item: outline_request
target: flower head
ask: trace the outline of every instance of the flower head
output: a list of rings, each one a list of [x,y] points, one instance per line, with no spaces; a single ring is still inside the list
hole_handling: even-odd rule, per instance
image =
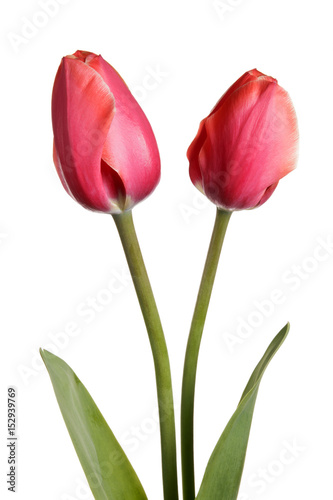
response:
[[[237,210],[253,208],[263,204],[272,194],[280,179],[296,167],[298,144],[298,131],[296,114],[288,93],[278,85],[277,80],[254,69],[246,73],[233,84],[220,99],[211,112],[201,123],[197,134],[190,146],[187,153],[190,164],[190,176],[194,185],[219,207],[228,210]]]
[[[52,98],[52,117],[54,136],[54,162],[60,178],[65,189],[75,200],[88,209],[108,213],[119,213],[129,209],[149,195],[155,189],[160,177],[160,161],[158,149],[152,129],[144,113],[119,74],[99,55],[90,52],[79,51],[63,58],[55,79]]]

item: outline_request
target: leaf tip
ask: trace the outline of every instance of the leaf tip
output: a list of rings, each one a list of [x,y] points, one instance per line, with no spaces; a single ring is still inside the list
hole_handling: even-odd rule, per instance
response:
[[[41,357],[47,369],[48,367],[48,362],[52,362],[53,361],[61,359],[59,358],[55,355],[49,351],[45,349],[40,348],[39,351]]]
[[[45,356],[45,350],[41,348],[39,348],[39,352],[42,359],[45,364],[44,354]]]
[[[284,336],[285,338],[288,334],[290,330],[290,322],[288,321],[285,326],[284,326],[282,330],[284,332]]]

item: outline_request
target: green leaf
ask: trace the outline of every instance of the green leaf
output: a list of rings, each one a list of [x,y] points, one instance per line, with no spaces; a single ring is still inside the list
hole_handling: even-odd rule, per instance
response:
[[[242,475],[254,408],[259,387],[260,382],[264,372],[269,363],[287,336],[289,329],[289,322],[278,334],[273,340],[253,372],[243,393],[241,399],[235,412],[229,421],[218,442],[211,456],[207,465],[200,489],[197,496],[197,500],[236,500],[238,493]]]
[[[67,364],[58,357],[45,350],[39,350],[50,376],[58,403],[69,433],[95,499],[100,500],[147,500],[146,495],[138,478],[123,450],[85,387]]]

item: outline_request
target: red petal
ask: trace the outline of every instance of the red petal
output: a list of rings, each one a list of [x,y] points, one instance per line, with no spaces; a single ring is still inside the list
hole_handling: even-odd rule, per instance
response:
[[[107,135],[102,154],[103,161],[113,169],[120,178],[126,193],[125,209],[129,208],[149,195],[157,185],[160,177],[160,159],[155,137],[149,122],[139,105],[118,73],[99,55],[90,61],[90,66],[98,72],[112,91],[115,101],[115,114]]]
[[[237,209],[252,208],[258,204],[266,190],[294,168],[297,148],[297,126],[295,113],[287,93],[275,83],[263,78],[259,78],[240,87],[220,107],[217,112],[206,119],[207,139],[200,153],[199,161],[204,182],[204,191],[211,200],[218,205]]]
[[[69,57],[63,59],[58,71],[53,89],[52,104],[52,115],[55,146],[58,155],[56,166],[63,183],[67,185],[67,189],[76,200],[84,206],[91,209],[110,213],[111,208],[110,195],[113,194],[116,200],[118,193],[105,189],[101,169],[101,158],[104,145],[114,112],[114,100],[109,88],[99,74],[78,58]]]
[[[203,191],[202,182],[202,176],[198,159],[200,151],[206,139],[207,133],[206,134],[205,121],[207,119],[203,119],[200,124],[199,129],[195,138],[192,142],[187,151],[187,157],[190,163],[189,172],[191,180],[196,187],[200,190]]]
[[[257,81],[259,78],[268,82],[273,82],[277,83],[277,80],[260,72],[256,68],[243,74],[222,96],[208,116],[210,116],[220,109],[220,108],[231,95],[237,90],[247,83]]]

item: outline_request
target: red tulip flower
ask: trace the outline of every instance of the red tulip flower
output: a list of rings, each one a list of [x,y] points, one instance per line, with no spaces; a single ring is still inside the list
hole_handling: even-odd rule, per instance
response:
[[[152,129],[144,113],[120,76],[101,56],[88,52],[78,51],[71,55],[63,58],[55,79],[52,98],[52,117],[54,136],[54,162],[61,181],[67,192],[84,207],[95,211],[116,214],[130,209],[154,190],[160,178],[160,161],[158,149]]]
[[[201,123],[198,132],[187,153],[190,164],[190,176],[193,184],[205,194],[218,207],[227,210],[237,210],[254,208],[264,203],[272,194],[280,179],[296,167],[298,144],[298,131],[296,115],[288,93],[278,85],[277,80],[265,75],[255,69],[246,73],[231,86],[218,102],[210,113]]]

